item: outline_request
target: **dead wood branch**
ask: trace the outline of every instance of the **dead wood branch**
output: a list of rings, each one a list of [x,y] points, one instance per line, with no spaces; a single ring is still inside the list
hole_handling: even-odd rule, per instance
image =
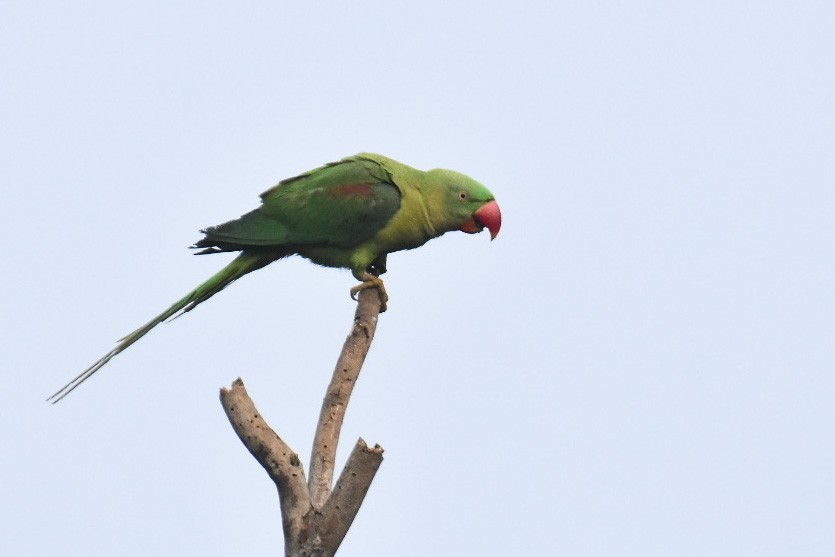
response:
[[[357,513],[383,458],[383,449],[377,445],[370,449],[361,438],[357,442],[336,484],[332,489],[337,444],[349,399],[374,336],[381,303],[380,293],[375,287],[360,292],[353,326],[338,360],[323,403],[314,439],[310,468],[310,481],[306,482],[303,467],[297,455],[263,419],[248,394],[241,379],[234,380],[231,389],[221,388],[220,395],[222,406],[233,428],[242,442],[275,483],[279,494],[285,543],[285,555],[289,557],[304,556],[331,556],[335,554]]]

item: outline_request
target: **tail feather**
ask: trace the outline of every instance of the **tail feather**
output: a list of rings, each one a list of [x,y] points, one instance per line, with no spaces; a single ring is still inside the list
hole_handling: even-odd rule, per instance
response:
[[[56,392],[46,400],[54,404],[61,400],[116,356],[141,338],[157,325],[171,318],[175,318],[193,309],[198,305],[220,291],[235,280],[248,273],[258,269],[286,255],[282,253],[248,252],[242,252],[240,255],[217,273],[149,322],[121,339],[118,345]]]

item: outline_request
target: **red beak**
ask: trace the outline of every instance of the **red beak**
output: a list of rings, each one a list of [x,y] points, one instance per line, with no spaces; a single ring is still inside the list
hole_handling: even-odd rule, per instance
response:
[[[486,227],[490,232],[491,240],[496,238],[500,230],[501,224],[501,212],[496,200],[491,200],[473,213],[473,217],[463,224],[460,230],[469,233],[478,233]]]

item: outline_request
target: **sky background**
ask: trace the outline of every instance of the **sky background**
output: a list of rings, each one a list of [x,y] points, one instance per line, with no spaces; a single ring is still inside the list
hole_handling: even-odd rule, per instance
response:
[[[188,248],[202,229],[256,208],[259,194],[281,179],[360,151],[377,151],[420,168],[449,167],[473,176],[497,194],[505,224],[495,243],[483,235],[449,234],[415,251],[390,255],[386,283],[391,299],[347,413],[338,468],[358,437],[385,447],[385,460],[339,555],[828,556],[835,554],[835,108],[835,13],[829,2],[533,2],[54,2],[8,0],[0,4],[0,218],[5,232],[0,295],[0,338],[5,394],[0,416],[0,535],[7,555],[277,555],[283,548],[275,486],[236,438],[218,402],[218,389],[241,375],[262,414],[307,463],[322,396],[353,315],[351,274],[288,259],[245,278],[182,319],[159,327],[56,407],[43,400],[133,330],[223,266],[231,256],[193,257]]]

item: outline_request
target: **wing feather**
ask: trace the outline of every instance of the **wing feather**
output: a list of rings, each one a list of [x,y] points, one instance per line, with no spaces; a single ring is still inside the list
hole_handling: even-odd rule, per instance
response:
[[[194,245],[199,248],[209,248],[206,252],[289,246],[325,245],[343,247],[358,245],[371,238],[384,227],[400,208],[401,192],[389,174],[377,161],[360,156],[356,156],[323,166],[301,175],[283,181],[261,194],[262,206],[238,219],[204,230],[206,237]]]

